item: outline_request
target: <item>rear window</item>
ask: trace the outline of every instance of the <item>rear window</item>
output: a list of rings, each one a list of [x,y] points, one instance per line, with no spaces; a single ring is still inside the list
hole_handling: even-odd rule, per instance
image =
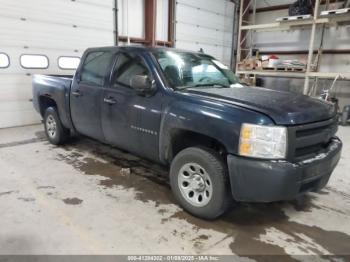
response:
[[[9,66],[10,62],[8,55],[4,53],[0,53],[0,68],[7,68]]]
[[[78,57],[77,57],[62,56],[58,58],[58,65],[60,69],[74,70],[78,67],[80,62],[80,58]]]
[[[20,56],[20,63],[23,68],[30,69],[44,69],[48,68],[49,64],[49,62],[48,58],[44,55],[29,54],[25,54]]]
[[[94,52],[91,52],[87,55],[82,68],[80,80],[84,82],[101,86],[103,86],[106,73],[112,57],[112,53],[105,51],[98,51]]]

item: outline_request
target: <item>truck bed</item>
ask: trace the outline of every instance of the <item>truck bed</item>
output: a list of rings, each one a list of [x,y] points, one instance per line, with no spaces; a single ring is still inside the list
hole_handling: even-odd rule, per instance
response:
[[[41,75],[37,74],[33,76],[33,84],[32,88],[33,98],[33,103],[35,110],[43,116],[43,112],[41,112],[40,107],[40,103],[47,103],[53,100],[55,104],[52,106],[56,106],[59,112],[61,120],[66,127],[70,127],[71,124],[69,112],[70,112],[69,103],[69,96],[71,84],[73,79],[73,75]]]
[[[56,89],[61,87],[70,88],[71,83],[73,78],[73,75],[45,75],[35,74],[33,77],[33,82],[32,80],[33,86],[33,99],[35,95],[41,94],[46,91],[49,91],[53,89],[56,90]]]

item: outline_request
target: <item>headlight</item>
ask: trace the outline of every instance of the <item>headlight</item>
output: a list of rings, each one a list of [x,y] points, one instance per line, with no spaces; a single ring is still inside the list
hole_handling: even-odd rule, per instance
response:
[[[287,131],[286,127],[272,126],[265,126],[259,125],[249,124],[243,123],[241,129],[239,147],[239,154],[243,156],[271,159],[282,159],[286,157],[287,145]]]

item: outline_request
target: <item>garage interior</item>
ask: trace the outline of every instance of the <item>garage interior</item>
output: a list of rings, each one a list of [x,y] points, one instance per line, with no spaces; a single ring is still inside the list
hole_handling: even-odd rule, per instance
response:
[[[0,256],[22,255],[230,255],[235,259],[267,261],[268,257],[284,261],[318,261],[332,259],[343,261],[350,259],[350,122],[343,118],[350,103],[350,1],[322,0],[301,1],[309,13],[290,16],[291,6],[297,1],[285,0],[199,0],[109,0],[103,1],[89,0],[33,0],[0,0],[0,211]],[[33,107],[32,79],[34,74],[55,75],[73,75],[86,48],[103,46],[139,46],[176,48],[209,54],[232,69],[246,87],[250,85],[292,93],[296,96],[302,94],[320,99],[320,95],[338,108],[340,123],[337,135],[343,142],[341,158],[328,183],[321,191],[308,193],[294,200],[269,203],[237,203],[230,212],[211,222],[194,217],[177,205],[169,187],[168,168],[106,144],[81,136],[62,146],[54,146],[47,141],[41,117]]]

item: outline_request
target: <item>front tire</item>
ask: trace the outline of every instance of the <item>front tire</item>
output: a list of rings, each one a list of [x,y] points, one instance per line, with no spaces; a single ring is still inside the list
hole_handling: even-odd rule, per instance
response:
[[[226,165],[222,160],[219,154],[215,151],[208,148],[195,147],[191,147],[185,149],[178,153],[171,163],[170,174],[170,181],[171,187],[176,199],[184,209],[195,216],[206,219],[215,219],[227,211],[232,202],[232,198],[230,191]]]
[[[44,123],[46,136],[50,143],[57,145],[63,144],[69,137],[69,130],[65,128],[62,124],[57,112],[57,109],[54,107],[48,107],[45,112],[44,117]]]

